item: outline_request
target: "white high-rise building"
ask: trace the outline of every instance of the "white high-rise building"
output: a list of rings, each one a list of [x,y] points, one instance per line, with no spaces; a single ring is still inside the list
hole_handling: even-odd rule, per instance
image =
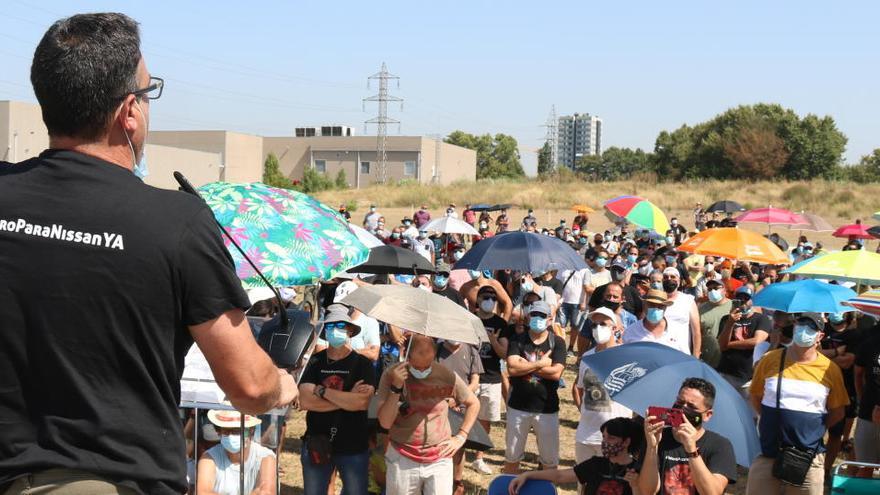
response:
[[[582,156],[597,155],[601,154],[602,119],[596,116],[575,113],[574,115],[561,116],[558,120],[557,137],[557,150],[558,164],[570,168],[574,168],[577,162]]]

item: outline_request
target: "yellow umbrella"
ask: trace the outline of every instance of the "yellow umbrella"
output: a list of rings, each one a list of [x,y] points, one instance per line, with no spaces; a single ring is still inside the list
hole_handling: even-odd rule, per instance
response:
[[[851,250],[849,251],[838,251],[811,258],[794,265],[784,272],[811,278],[823,278],[854,282],[860,284],[875,284],[880,283],[880,254],[864,250]]]
[[[576,204],[571,207],[573,211],[581,213],[594,213],[595,211],[594,209],[586,205],[582,204]]]
[[[688,239],[678,247],[679,250],[696,254],[719,256],[731,259],[767,264],[790,264],[790,258],[772,242],[766,238],[752,231],[738,228],[716,228],[706,230]]]

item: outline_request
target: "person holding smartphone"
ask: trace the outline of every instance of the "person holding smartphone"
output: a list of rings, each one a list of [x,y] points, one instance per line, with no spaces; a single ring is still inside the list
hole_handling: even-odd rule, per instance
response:
[[[766,341],[773,326],[772,322],[768,316],[754,311],[752,305],[752,290],[748,285],[744,285],[735,292],[730,314],[721,319],[721,331],[718,338],[721,355],[721,361],[718,367],[720,374],[743,396],[744,400],[749,401],[748,390],[743,388],[744,384],[751,380],[753,371],[753,356],[755,346]]]

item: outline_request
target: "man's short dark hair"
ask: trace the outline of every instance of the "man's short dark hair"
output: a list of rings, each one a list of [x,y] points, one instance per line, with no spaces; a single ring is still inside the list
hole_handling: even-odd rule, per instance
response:
[[[712,409],[714,405],[714,401],[716,394],[716,390],[714,385],[708,381],[704,379],[696,377],[691,377],[684,380],[680,388],[680,389],[689,388],[699,391],[704,398],[704,401],[707,409]]]
[[[75,15],[55,22],[44,35],[36,49],[31,68],[31,81],[42,111],[43,119],[50,136],[61,136],[94,139],[103,135],[114,111],[128,93],[137,90],[136,72],[141,56],[138,24],[126,15],[117,13],[96,13]]]

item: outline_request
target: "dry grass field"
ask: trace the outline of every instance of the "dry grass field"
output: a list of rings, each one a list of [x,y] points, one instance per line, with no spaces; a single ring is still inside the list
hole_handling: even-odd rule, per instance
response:
[[[880,209],[880,184],[860,184],[826,181],[782,182],[708,181],[668,183],[635,180],[626,182],[534,181],[503,181],[462,182],[447,186],[408,184],[322,192],[315,196],[334,207],[342,203],[348,204],[357,223],[373,201],[390,224],[398,222],[406,215],[410,215],[424,202],[435,216],[443,214],[448,203],[456,203],[460,214],[466,203],[508,203],[514,205],[509,214],[516,223],[524,216],[528,208],[533,208],[541,226],[556,226],[562,217],[570,223],[574,215],[569,206],[576,203],[588,204],[598,211],[590,216],[590,230],[604,230],[612,225],[601,212],[604,201],[623,194],[639,195],[653,202],[670,217],[677,216],[683,225],[693,229],[692,209],[699,200],[705,207],[717,200],[734,200],[749,208],[772,206],[818,214],[836,227],[861,219],[866,223],[871,223],[870,215]],[[831,238],[830,233],[806,233],[809,238],[833,249],[840,249],[843,240]],[[790,242],[797,239],[798,230],[773,229]],[[766,226],[755,224],[742,225],[766,234]]]

